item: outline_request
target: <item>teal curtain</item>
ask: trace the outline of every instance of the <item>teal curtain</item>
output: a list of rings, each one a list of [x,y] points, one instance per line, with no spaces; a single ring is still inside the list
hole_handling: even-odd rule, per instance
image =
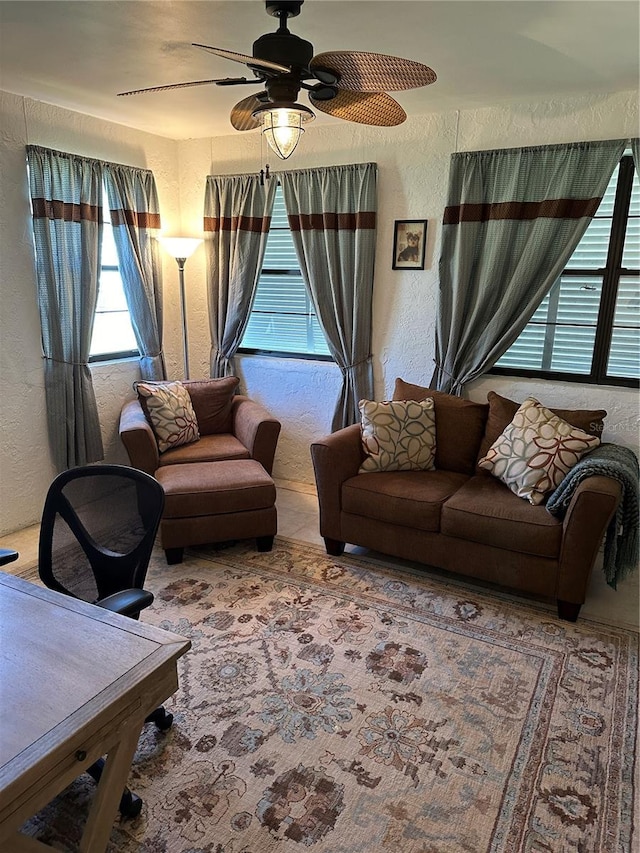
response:
[[[161,263],[157,238],[161,223],[154,175],[149,170],[114,164],[104,163],[104,174],[121,276],[134,332],[140,353],[140,367],[142,378],[148,380],[162,380],[167,377],[162,349],[162,288]]]
[[[430,386],[457,395],[465,384],[489,370],[514,342],[561,273],[595,213],[627,140],[613,140],[452,154],[447,205],[443,222],[439,304],[436,333],[436,368]]]
[[[277,182],[272,179],[262,183],[258,175],[237,175],[233,176],[208,176],[206,183],[204,225],[207,266],[207,287],[212,348],[211,353],[211,377],[221,377],[234,374],[233,358],[242,340],[249,318],[264,255]]]
[[[37,289],[43,348],[48,431],[53,460],[59,471],[100,460],[104,455],[96,402],[88,362],[97,297],[102,229],[102,164],[98,161],[31,145],[27,149],[35,249]]]
[[[332,421],[333,431],[360,421],[358,403],[360,399],[371,399],[373,392],[373,378],[371,349],[373,284],[376,237],[377,187],[377,164],[365,163],[279,173],[290,226],[302,273],[318,319],[333,357],[342,372],[342,388]]]
[[[640,138],[632,138],[631,143],[632,153],[636,172],[640,174]]]

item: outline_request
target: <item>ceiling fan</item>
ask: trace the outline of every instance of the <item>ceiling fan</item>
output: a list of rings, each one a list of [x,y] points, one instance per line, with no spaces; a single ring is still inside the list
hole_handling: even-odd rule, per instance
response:
[[[263,84],[263,90],[239,101],[231,110],[230,122],[238,132],[261,128],[269,144],[280,158],[285,159],[292,154],[304,129],[303,125],[316,117],[310,108],[295,101],[301,89],[306,91],[312,105],[320,111],[338,118],[368,125],[395,126],[407,119],[403,107],[386,92],[426,86],[436,81],[436,74],[431,68],[415,61],[376,53],[352,51],[327,52],[316,55],[311,43],[290,32],[287,26],[287,19],[299,15],[304,0],[266,0],[266,12],[280,20],[277,32],[264,34],[254,42],[251,56],[224,49],[193,43],[196,47],[247,66],[253,73],[253,78],[242,77],[195,81],[159,86],[119,93],[124,96],[211,84],[226,86],[246,84]]]

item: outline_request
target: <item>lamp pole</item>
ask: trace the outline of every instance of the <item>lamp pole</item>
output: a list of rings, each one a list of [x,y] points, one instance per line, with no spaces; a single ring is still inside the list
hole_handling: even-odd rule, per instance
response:
[[[184,271],[186,261],[203,241],[199,238],[169,237],[160,237],[162,244],[169,254],[173,256],[178,265],[179,274],[183,348],[184,370],[184,379],[190,379],[188,344],[188,336]]]
[[[189,380],[190,376],[188,342],[188,334],[186,316],[186,297],[184,275],[184,270],[186,261],[186,257],[176,257],[179,271],[180,293],[182,328],[183,349],[184,369],[184,378]]]

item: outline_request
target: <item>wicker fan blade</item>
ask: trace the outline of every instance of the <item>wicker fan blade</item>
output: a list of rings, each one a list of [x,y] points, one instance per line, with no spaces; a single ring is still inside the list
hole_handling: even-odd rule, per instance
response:
[[[140,89],[119,93],[118,96],[124,96],[135,95],[144,93],[155,92],[199,86],[211,84],[226,85],[249,83],[257,84],[261,81],[255,80],[248,80],[245,78],[223,78],[216,79],[186,82]]]
[[[239,131],[246,131],[255,129],[260,126],[260,121],[255,119],[252,114],[255,110],[264,105],[264,101],[259,98],[258,95],[252,95],[240,101],[232,108],[230,116],[231,123],[234,128]],[[258,94],[266,95],[266,92]]]
[[[320,54],[311,59],[310,68],[313,73],[314,68],[330,70],[340,75],[337,86],[341,89],[370,92],[397,91],[425,86],[434,82],[437,78],[435,72],[427,66],[411,60],[381,54],[364,52],[335,51]]]
[[[309,97],[314,107],[321,111],[338,118],[363,124],[379,126],[395,126],[405,121],[406,117],[405,111],[395,99],[383,92],[358,92],[347,90],[340,90],[335,98],[328,100],[315,100],[311,91]]]
[[[284,73],[290,73],[289,67],[236,52],[196,43],[192,43],[192,46],[200,48],[230,60],[242,63],[252,68],[268,71],[272,71]]]

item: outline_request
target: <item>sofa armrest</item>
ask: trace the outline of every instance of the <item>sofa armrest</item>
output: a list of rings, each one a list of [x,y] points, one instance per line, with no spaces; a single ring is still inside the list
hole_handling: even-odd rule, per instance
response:
[[[260,463],[270,476],[272,470],[276,447],[281,427],[280,422],[269,414],[264,407],[244,396],[239,395],[234,397],[232,405],[233,433],[238,440],[246,447],[252,458]]]
[[[354,424],[311,443],[311,453],[315,474],[320,514],[320,533],[324,537],[341,541],[341,526],[340,522],[342,483],[357,474],[360,466],[365,457],[362,448],[360,424]]]
[[[138,400],[132,400],[124,405],[121,412],[119,428],[119,434],[126,449],[132,466],[153,476],[159,465],[159,451],[155,437]]]
[[[621,498],[621,486],[615,479],[597,475],[584,479],[576,489],[568,508],[563,525],[563,535],[557,586],[557,598],[564,601],[580,604],[584,602],[589,579],[600,545]]]

